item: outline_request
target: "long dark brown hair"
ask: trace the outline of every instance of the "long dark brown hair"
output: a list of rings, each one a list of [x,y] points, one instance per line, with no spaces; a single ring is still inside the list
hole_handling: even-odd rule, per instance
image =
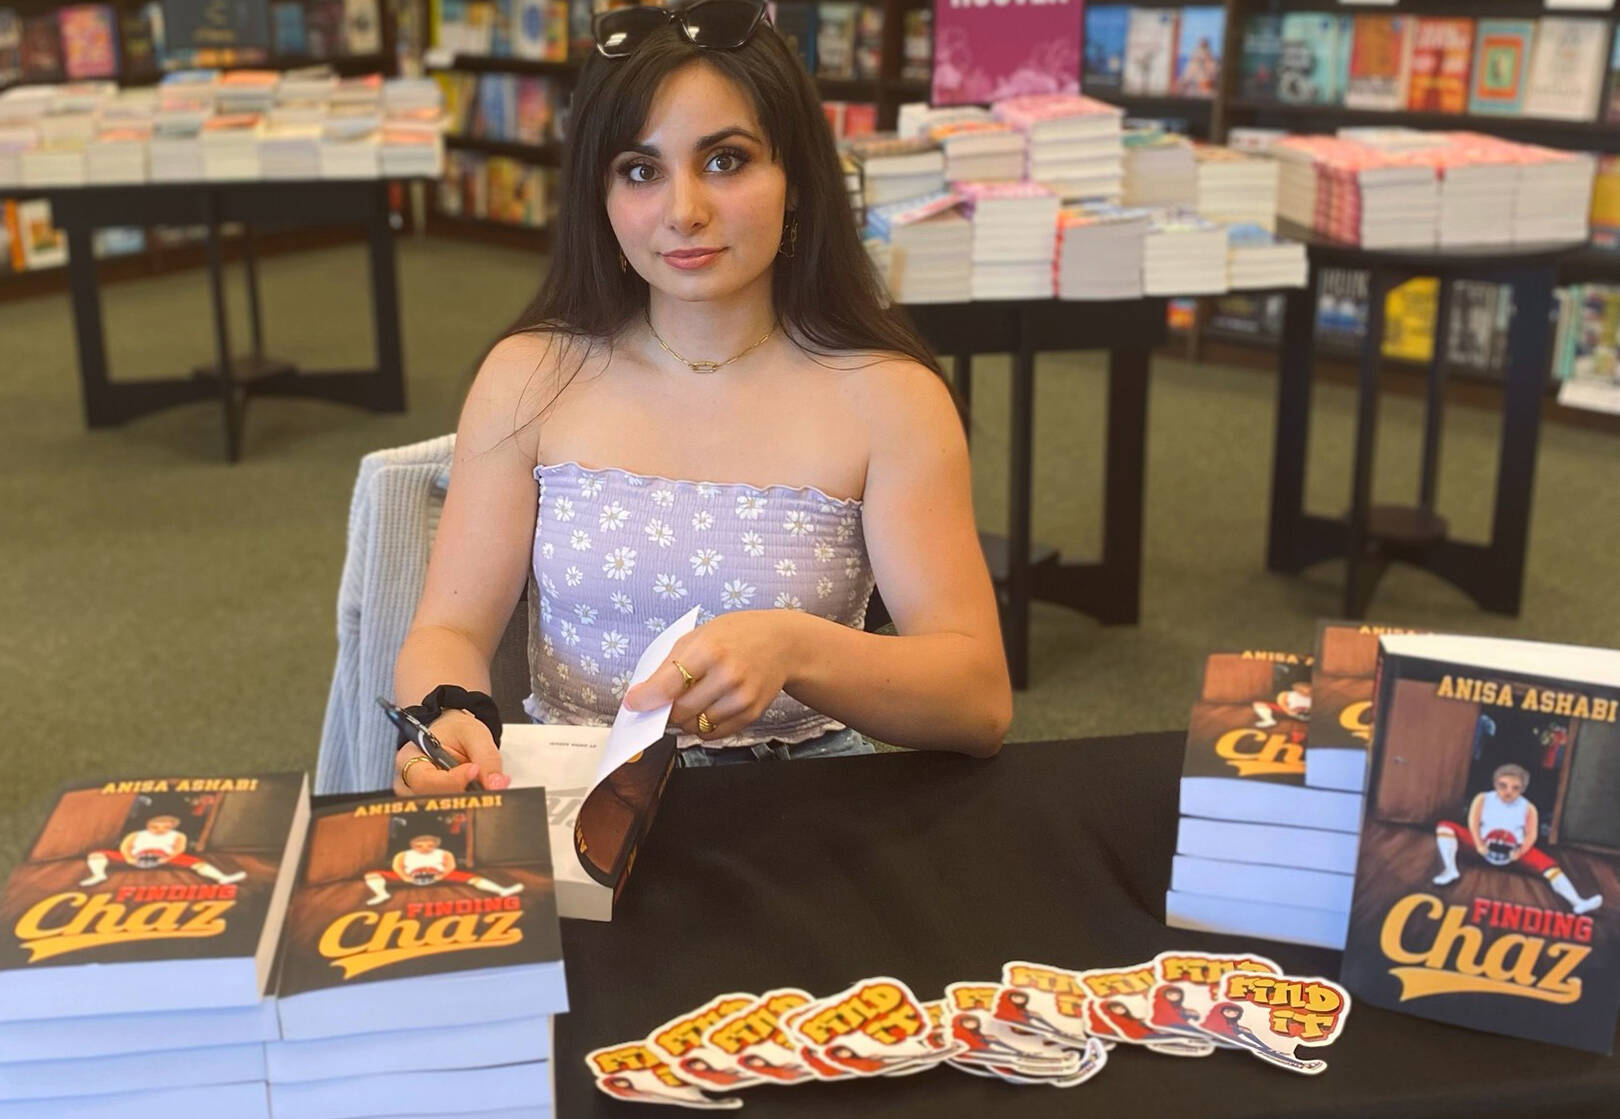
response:
[[[672,25],[649,36],[627,59],[609,59],[593,53],[583,66],[573,101],[561,171],[560,198],[550,267],[537,295],[500,337],[545,332],[565,341],[583,343],[579,365],[595,341],[610,341],[648,308],[648,284],[633,270],[619,267],[619,247],[605,208],[611,160],[638,142],[652,101],[663,80],[682,67],[700,60],[738,84],[750,98],[773,155],[783,165],[798,228],[792,255],[776,256],[772,286],[774,309],[790,339],[811,353],[832,354],[849,351],[904,355],[939,373],[937,361],[898,309],[886,306],[881,287],[855,230],[842,169],[815,87],[800,62],[774,28],[763,22],[746,44],[735,50],[699,50]]]

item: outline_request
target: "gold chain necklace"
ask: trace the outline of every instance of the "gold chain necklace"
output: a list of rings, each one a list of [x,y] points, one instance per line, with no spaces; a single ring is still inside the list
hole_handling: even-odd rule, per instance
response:
[[[694,373],[703,374],[711,374],[734,362],[765,343],[774,333],[777,326],[775,322],[765,335],[757,341],[731,357],[722,362],[704,361],[692,361],[675,352],[661,337],[652,325],[649,313],[646,317],[647,324],[653,336],[664,351],[684,364]]]

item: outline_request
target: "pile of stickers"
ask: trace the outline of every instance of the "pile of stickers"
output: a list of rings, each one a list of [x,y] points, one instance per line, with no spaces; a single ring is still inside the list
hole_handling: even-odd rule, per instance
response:
[[[1165,951],[1147,963],[1126,968],[1074,971],[1020,960],[1004,964],[999,982],[956,982],[947,986],[942,999],[922,1001],[901,979],[870,977],[824,999],[795,988],[723,995],[654,1029],[646,1038],[595,1050],[585,1058],[598,1089],[616,1098],[708,1109],[740,1108],[740,1098],[713,1095],[768,1084],[784,1085],[875,1076],[909,1076],[943,1064],[969,1074],[1025,1085],[1073,1087],[1100,1073],[1114,1044],[1136,1045],[1174,1057],[1206,1057],[1218,1048],[1244,1050],[1271,1064],[1303,1074],[1321,1073],[1326,1062],[1296,1054],[1297,1046],[1324,1047],[1341,1033],[1352,1003],[1345,989],[1328,979],[1287,975],[1264,956]]]

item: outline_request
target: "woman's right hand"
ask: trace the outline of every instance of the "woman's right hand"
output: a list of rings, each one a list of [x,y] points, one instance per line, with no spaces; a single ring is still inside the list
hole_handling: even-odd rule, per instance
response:
[[[429,728],[448,752],[462,762],[449,771],[440,770],[429,760],[411,765],[408,782],[400,775],[411,759],[425,756],[416,743],[407,743],[399,749],[395,758],[393,792],[401,796],[446,794],[465,791],[470,782],[478,778],[488,790],[500,790],[510,786],[510,778],[502,771],[500,754],[487,727],[468,711],[453,709],[444,712]]]

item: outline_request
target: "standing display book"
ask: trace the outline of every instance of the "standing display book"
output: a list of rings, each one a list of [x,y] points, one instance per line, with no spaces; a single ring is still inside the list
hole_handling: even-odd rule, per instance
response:
[[[1365,786],[1367,755],[1373,724],[1373,694],[1380,636],[1388,634],[1406,634],[1420,631],[1348,621],[1322,621],[1318,626],[1312,688],[1313,715],[1307,736],[1305,782],[1307,786],[1361,793]]]
[[[380,797],[317,809],[285,923],[277,995],[282,1037],[289,1041],[345,1035],[386,1022],[391,1029],[447,1027],[566,1011],[567,999],[554,893],[544,789],[507,790],[405,798]]]
[[[304,773],[253,776],[149,778],[74,782],[63,789],[32,846],[0,894],[0,1022],[255,1006],[264,994],[310,811]]]
[[[1602,1053],[1611,1052],[1620,1000],[1620,652],[1501,639],[1423,635],[1382,638],[1368,801],[1341,980],[1360,1000],[1420,1017]]]

